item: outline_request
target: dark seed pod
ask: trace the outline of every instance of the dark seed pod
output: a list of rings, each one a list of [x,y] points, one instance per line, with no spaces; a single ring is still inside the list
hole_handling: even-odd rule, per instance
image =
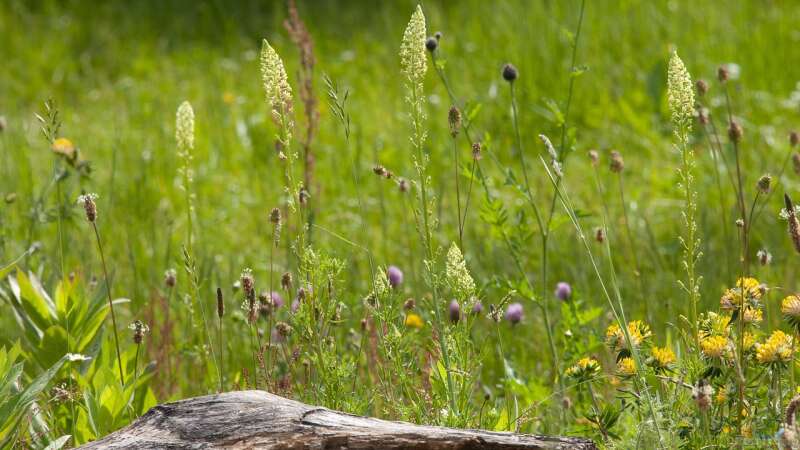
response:
[[[509,63],[503,65],[502,74],[503,79],[509,82],[515,81],[518,77],[518,72],[515,66]]]
[[[217,313],[219,318],[221,319],[224,315],[224,302],[222,289],[218,287],[216,291],[217,299]]]
[[[438,39],[434,37],[428,37],[425,44],[427,50],[432,53],[438,48]]]

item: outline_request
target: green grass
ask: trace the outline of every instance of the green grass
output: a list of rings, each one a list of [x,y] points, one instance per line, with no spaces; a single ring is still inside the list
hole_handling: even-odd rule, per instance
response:
[[[124,2],[46,1],[34,3],[12,0],[0,4],[0,111],[9,125],[0,135],[0,194],[16,194],[15,201],[2,204],[0,264],[12,261],[37,241],[42,248],[19,263],[53,286],[59,279],[58,237],[52,192],[47,193],[44,213],[32,208],[53,173],[53,159],[35,118],[47,97],[56,100],[63,125],[60,135],[72,140],[92,166],[91,175],[66,181],[64,199],[72,204],[81,191],[98,192],[99,228],[104,238],[114,296],[132,299],[119,312],[120,328],[136,319],[163,318],[163,271],[182,267],[186,225],[174,133],[175,110],[183,100],[191,101],[196,115],[194,256],[201,281],[199,296],[211,313],[216,286],[225,288],[230,312],[239,308],[231,288],[244,267],[252,267],[260,288],[267,289],[271,235],[268,211],[282,204],[283,172],[275,157],[273,135],[277,132],[265,101],[257,62],[262,38],[266,38],[284,59],[296,93],[297,51],[281,25],[286,13],[282,2]],[[602,154],[600,175],[606,188],[614,260],[627,318],[643,319],[646,308],[658,343],[678,343],[679,314],[688,316],[689,307],[676,281],[684,278],[680,247],[682,192],[677,186],[680,155],[673,149],[666,95],[667,60],[676,48],[694,78],[709,80],[716,119],[724,127],[721,90],[713,81],[719,64],[737,62],[742,73],[730,86],[735,113],[745,129],[742,156],[746,188],[753,192],[759,175],[779,172],[787,147],[787,133],[799,124],[798,77],[792,65],[800,56],[799,9],[783,2],[588,1],[576,61],[587,70],[577,78],[569,117],[571,156],[565,168],[567,189],[586,229],[601,225],[602,201],[597,195],[587,151],[595,148]],[[414,2],[302,2],[298,8],[314,39],[317,62],[314,84],[321,113],[320,132],[313,145],[316,161],[310,201],[314,212],[311,245],[345,261],[339,297],[344,306],[343,329],[358,328],[373,280],[367,255],[332,233],[370,250],[376,265],[399,265],[407,277],[395,303],[414,296],[419,302],[429,290],[422,278],[421,246],[409,211],[416,199],[371,173],[377,163],[403,178],[415,178],[403,86],[397,52]],[[571,42],[581,2],[424,2],[429,34],[442,30],[441,53],[449,79],[460,101],[482,106],[470,127],[484,142],[484,150],[518,173],[508,87],[499,75],[503,63],[513,62],[521,72],[516,88],[522,139],[532,176],[532,189],[540,207],[548,208],[553,188],[537,157],[545,152],[537,136],[545,133],[557,144],[560,130],[549,101],[563,110],[569,79]],[[732,189],[723,170],[729,212],[720,213],[712,161],[701,134],[696,133],[699,234],[702,242],[700,311],[717,308],[720,294],[735,281],[726,261],[737,253]],[[550,247],[548,284],[569,281],[585,308],[600,307],[604,312],[571,338],[581,344],[565,344],[565,320],[553,306],[563,369],[577,359],[576,348],[600,356],[605,327],[611,322],[597,280],[564,210],[557,204]],[[446,92],[430,68],[426,80],[432,190],[437,193],[435,241],[445,249],[457,238],[456,201]],[[482,187],[475,184],[464,239],[464,254],[485,304],[497,303],[518,280],[513,259],[499,236],[481,219]],[[549,397],[549,357],[543,326],[532,302],[520,299],[527,313],[521,327],[501,326],[505,355],[519,382],[511,389],[532,405]],[[800,180],[789,167],[753,230],[751,249],[770,249],[774,263],[753,273],[783,295],[796,289],[797,259],[778,216],[784,191],[796,194]],[[522,265],[538,294],[541,257],[535,220],[488,156],[481,161],[496,194],[512,214]],[[84,280],[103,277],[93,235],[78,207],[64,210],[65,268]],[[632,249],[626,235],[616,176],[605,169],[612,148],[625,156],[624,184],[634,243],[643,274],[641,288],[633,274]],[[352,130],[349,146],[326,102],[323,72],[348,90]],[[216,373],[210,368],[205,384],[181,377],[166,390],[155,376],[150,383],[163,401],[216,391]],[[243,327],[229,343],[225,363],[230,379],[250,360],[245,324],[230,322],[226,330]],[[488,355],[479,381],[495,394],[504,372],[493,343],[477,349]],[[276,253],[275,291],[280,274],[296,267],[285,238]],[[9,346],[23,335],[10,316],[0,320],[0,343]],[[524,431],[573,433],[537,410],[546,420],[532,420]],[[181,269],[171,308],[181,308],[188,285]],[[472,332],[478,343],[495,334],[492,324],[479,322]],[[361,209],[349,168],[354,156],[360,178]],[[189,362],[197,349],[177,337],[177,347]],[[765,313],[773,326],[779,321],[776,297]],[[366,404],[359,413],[382,414]],[[304,123],[299,113],[297,137]]]

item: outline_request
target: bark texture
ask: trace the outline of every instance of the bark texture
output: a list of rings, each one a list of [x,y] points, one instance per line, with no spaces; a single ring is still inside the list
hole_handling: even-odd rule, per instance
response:
[[[82,448],[91,449],[123,448],[128,449],[200,449],[219,448],[242,449],[252,448],[275,449],[406,449],[431,450],[470,449],[513,450],[520,449],[597,449],[592,440],[577,438],[540,436],[427,426],[362,417],[318,407],[311,406],[262,391],[239,391],[194,398],[156,406],[132,424]]]

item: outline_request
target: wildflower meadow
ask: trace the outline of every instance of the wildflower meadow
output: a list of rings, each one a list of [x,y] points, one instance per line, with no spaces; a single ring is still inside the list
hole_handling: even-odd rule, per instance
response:
[[[800,9],[792,1],[444,1],[424,2],[250,1],[87,2],[6,0],[0,3],[0,339],[0,448],[77,448],[120,430],[162,403],[232,391],[257,390],[347,413],[434,426],[592,439],[599,449],[798,449],[800,392],[800,98]]]

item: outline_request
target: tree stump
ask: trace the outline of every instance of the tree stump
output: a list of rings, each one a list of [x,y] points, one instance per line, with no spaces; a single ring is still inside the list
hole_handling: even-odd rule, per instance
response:
[[[204,449],[208,448],[321,449],[415,449],[421,450],[482,449],[502,450],[525,449],[597,449],[591,440],[578,438],[541,436],[417,425],[358,416],[304,404],[262,391],[238,391],[214,395],[204,396],[156,406],[132,424],[82,448],[91,449],[123,448],[128,449]]]

